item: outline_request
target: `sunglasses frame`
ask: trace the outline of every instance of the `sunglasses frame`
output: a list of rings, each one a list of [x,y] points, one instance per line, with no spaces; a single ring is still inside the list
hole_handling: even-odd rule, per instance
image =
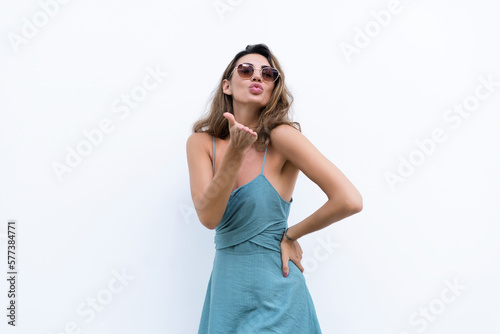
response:
[[[263,81],[270,82],[276,82],[280,76],[280,72],[276,69],[270,66],[266,65],[264,65],[264,66],[260,68],[260,74],[262,78]],[[274,80],[272,81],[266,80],[263,75],[262,72],[264,68],[270,68],[276,71],[278,74]],[[255,73],[256,69],[254,65],[250,63],[240,63],[234,67],[231,73],[231,75],[233,74],[235,70],[237,70],[239,66],[245,64],[245,65],[249,65],[253,70],[253,71],[252,75],[248,78],[242,78],[238,70],[237,72],[239,76],[242,80],[251,80],[253,77]]]

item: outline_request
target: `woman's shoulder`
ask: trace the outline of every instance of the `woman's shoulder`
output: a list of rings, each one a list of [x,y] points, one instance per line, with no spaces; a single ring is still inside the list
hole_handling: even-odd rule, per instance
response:
[[[270,140],[274,146],[282,146],[287,144],[291,141],[299,139],[300,137],[304,137],[300,131],[292,125],[286,124],[280,124],[273,128],[270,133]]]
[[[212,137],[214,137],[206,132],[196,132],[194,133],[193,133],[188,137],[187,141],[200,142],[205,142],[209,140],[212,141]]]
[[[271,131],[271,133],[280,133],[290,131],[295,131],[300,133],[300,131],[295,127],[290,124],[284,123],[283,123],[274,127]]]
[[[210,151],[212,147],[213,136],[209,134],[206,132],[196,132],[191,134],[188,138],[186,142],[186,146],[188,150],[190,146],[191,147],[195,147],[199,148],[201,147],[205,149],[206,152],[208,148],[210,145]]]

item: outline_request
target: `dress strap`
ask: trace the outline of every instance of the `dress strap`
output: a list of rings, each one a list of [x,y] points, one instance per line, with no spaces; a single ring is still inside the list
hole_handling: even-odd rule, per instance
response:
[[[214,177],[214,168],[215,152],[215,140],[214,136],[212,136],[213,140],[213,144],[212,157],[213,175]]]
[[[263,174],[265,161],[267,153],[267,145],[266,148],[263,162],[261,174]]]

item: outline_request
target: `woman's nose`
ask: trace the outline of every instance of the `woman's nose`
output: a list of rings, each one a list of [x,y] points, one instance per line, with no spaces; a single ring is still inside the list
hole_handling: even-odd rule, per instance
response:
[[[261,81],[262,77],[261,79],[261,70],[254,70],[254,74],[253,75],[252,80],[256,80]]]

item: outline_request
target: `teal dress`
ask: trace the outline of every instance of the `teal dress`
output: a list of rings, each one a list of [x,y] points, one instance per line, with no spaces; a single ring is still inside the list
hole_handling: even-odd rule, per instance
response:
[[[261,173],[250,182],[234,190],[230,195],[225,212],[217,227],[214,239],[216,252],[204,302],[198,334],[260,334],[275,333],[316,334],[321,333],[313,302],[307,287],[304,275],[290,259],[288,277],[283,276],[282,271],[280,242],[286,226],[293,197],[289,202],[282,198],[263,173],[267,151],[266,147]],[[215,154],[215,138],[213,138],[213,151]]]

